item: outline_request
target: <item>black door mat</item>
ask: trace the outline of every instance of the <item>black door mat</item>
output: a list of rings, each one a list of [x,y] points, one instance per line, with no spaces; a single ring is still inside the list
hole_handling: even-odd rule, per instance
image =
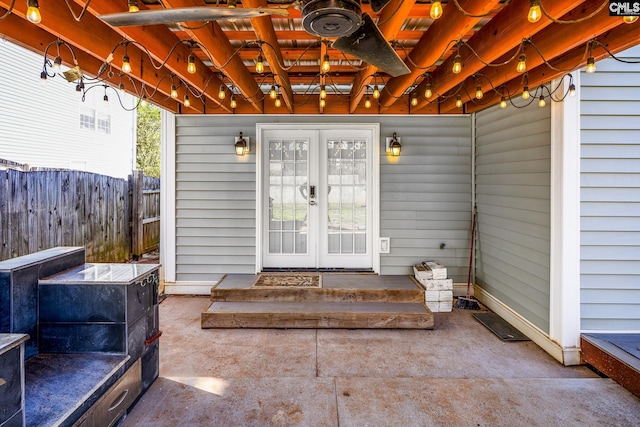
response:
[[[474,313],[472,316],[490,330],[501,339],[504,341],[527,341],[531,340],[503,319],[493,312],[485,312],[481,313]]]

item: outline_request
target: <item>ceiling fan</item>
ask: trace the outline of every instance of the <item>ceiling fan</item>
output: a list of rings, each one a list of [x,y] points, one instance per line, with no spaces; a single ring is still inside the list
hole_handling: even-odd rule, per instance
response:
[[[304,0],[288,6],[296,6],[301,8],[303,28],[309,33],[322,38],[336,38],[332,45],[333,48],[354,56],[394,77],[410,73],[409,69],[383,35],[370,16],[361,12],[360,1],[350,0]],[[99,18],[111,26],[136,26],[208,21],[230,19],[238,19],[272,15],[289,16],[287,8],[237,8],[198,6],[193,7],[151,10],[100,15]],[[371,0],[370,3],[373,11],[377,13],[388,4],[391,0]]]

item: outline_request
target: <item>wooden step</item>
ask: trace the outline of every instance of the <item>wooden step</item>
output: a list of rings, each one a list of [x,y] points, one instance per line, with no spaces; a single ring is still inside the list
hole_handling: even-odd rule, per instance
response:
[[[417,288],[411,289],[354,289],[316,288],[306,289],[294,288],[290,289],[282,288],[275,288],[269,289],[259,288],[235,289],[213,288],[211,292],[211,300],[223,302],[240,302],[244,301],[261,302],[271,301],[276,302],[341,302],[346,303],[367,302],[419,303],[424,301],[424,291]]]
[[[201,316],[201,328],[336,328],[411,329],[432,329],[434,325],[434,314],[422,303],[355,302],[348,303],[340,302],[213,302]]]

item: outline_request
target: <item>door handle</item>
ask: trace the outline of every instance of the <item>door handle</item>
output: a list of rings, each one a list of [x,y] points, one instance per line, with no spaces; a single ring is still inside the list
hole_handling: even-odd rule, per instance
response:
[[[312,206],[316,205],[315,197],[316,198],[315,186],[310,186],[309,195],[310,202],[308,203]]]

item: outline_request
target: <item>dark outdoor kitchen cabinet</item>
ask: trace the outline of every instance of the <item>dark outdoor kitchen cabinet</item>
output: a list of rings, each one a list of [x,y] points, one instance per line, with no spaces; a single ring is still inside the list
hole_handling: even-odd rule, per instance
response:
[[[87,263],[39,281],[39,351],[54,353],[115,353],[129,355],[128,367],[140,358],[142,374],[142,391],[144,392],[158,376],[159,352],[158,288],[159,284],[159,266],[154,264],[91,264]]]

